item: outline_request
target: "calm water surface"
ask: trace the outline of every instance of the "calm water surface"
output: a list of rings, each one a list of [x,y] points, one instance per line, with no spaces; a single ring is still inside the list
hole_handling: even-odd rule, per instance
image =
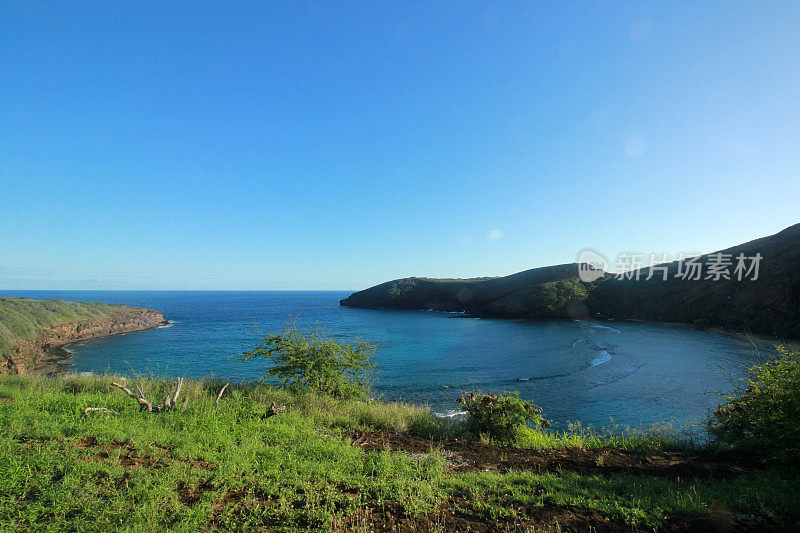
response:
[[[214,377],[236,381],[258,379],[265,366],[231,360],[230,356],[255,343],[261,333],[281,327],[288,322],[321,327],[340,340],[357,337],[379,343],[377,389],[385,398],[430,405],[438,414],[447,415],[459,411],[455,400],[461,391],[518,391],[522,397],[540,405],[548,417],[559,423],[577,421],[600,428],[615,425],[642,427],[669,421],[680,428],[701,420],[718,401],[718,395],[702,393],[729,391],[748,367],[765,358],[749,343],[711,332],[701,332],[683,327],[644,323],[489,320],[458,318],[446,313],[349,309],[337,305],[349,292],[44,291],[3,291],[1,295],[117,303],[160,310],[175,323],[168,327],[96,340],[70,347],[74,372],[142,373],[190,377]]]

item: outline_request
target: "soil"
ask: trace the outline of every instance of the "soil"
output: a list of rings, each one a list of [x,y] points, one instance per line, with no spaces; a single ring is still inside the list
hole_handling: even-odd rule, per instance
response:
[[[173,461],[183,462],[205,470],[216,470],[216,465],[205,461],[181,458],[174,456],[168,447],[153,443],[149,447],[156,448],[160,453],[151,452],[153,450],[140,450],[126,441],[115,441],[101,446],[95,437],[86,437],[75,442],[78,449],[90,451],[89,459],[101,460],[107,459],[112,451],[122,448],[119,459],[122,466],[129,470],[142,467],[151,468],[161,468]]]
[[[543,472],[573,472],[604,475],[621,472],[667,477],[681,482],[700,477],[724,477],[746,475],[762,468],[759,464],[739,455],[702,452],[628,451],[610,448],[589,449],[529,450],[461,440],[432,440],[396,433],[354,431],[348,434],[354,445],[369,451],[388,449],[423,457],[435,449],[447,456],[453,471],[491,471],[500,473],[516,470]],[[512,522],[499,522],[475,512],[464,498],[456,494],[449,497],[429,514],[411,517],[398,503],[371,501],[333,528],[338,531],[403,532],[478,532],[482,533],[536,531],[581,532],[629,532],[638,530],[630,525],[612,520],[599,511],[562,506],[527,507],[519,509],[522,519]],[[107,460],[111,452],[121,449],[119,461],[128,471],[138,468],[161,468],[173,461],[181,461],[210,473],[194,485],[179,482],[175,492],[184,504],[192,505],[201,499],[203,492],[214,489],[211,472],[217,467],[211,462],[175,457],[168,447],[153,443],[142,450],[123,440],[101,445],[93,436],[75,441],[75,447],[87,453],[86,460]],[[776,524],[742,521],[721,508],[703,516],[671,515],[660,532],[698,532],[791,531]],[[216,502],[212,518],[213,524],[222,508],[236,506],[250,491],[247,487],[228,491]],[[122,487],[129,477],[127,473],[115,481]],[[279,524],[264,523],[267,528]]]
[[[454,471],[489,471],[504,473],[513,470],[540,472],[577,472],[583,474],[594,474],[631,473],[688,480],[703,477],[728,477],[744,475],[763,469],[762,465],[742,455],[723,453],[667,451],[629,451],[616,448],[573,448],[534,450],[516,448],[463,440],[431,440],[406,434],[356,431],[349,434],[354,444],[368,450],[388,449],[416,454],[427,454],[433,449],[438,449],[446,455]]]

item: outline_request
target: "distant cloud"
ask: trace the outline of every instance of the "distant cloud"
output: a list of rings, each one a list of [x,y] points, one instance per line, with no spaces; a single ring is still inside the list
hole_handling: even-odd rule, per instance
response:
[[[490,231],[489,231],[487,237],[491,240],[497,240],[502,238],[503,236],[503,231],[499,229],[494,229]]]

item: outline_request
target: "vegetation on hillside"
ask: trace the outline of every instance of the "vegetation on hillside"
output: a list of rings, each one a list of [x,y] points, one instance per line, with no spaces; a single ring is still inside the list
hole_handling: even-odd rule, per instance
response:
[[[530,428],[537,429],[549,427],[549,421],[543,418],[541,408],[528,402],[521,400],[517,394],[503,395],[466,393],[458,398],[458,403],[465,407],[467,414],[465,424],[466,431],[474,438],[487,438],[504,444],[515,444],[520,437],[519,433]]]
[[[719,327],[785,338],[800,338],[800,223],[773,235],[721,251],[732,259],[741,254],[746,257],[761,256],[758,277],[709,279],[705,274],[699,280],[676,278],[679,268],[678,262],[667,263],[667,280],[660,272],[651,277],[647,267],[626,280],[610,274],[589,284],[579,280],[577,264],[542,267],[499,278],[475,280],[434,280],[422,278],[408,278],[387,282],[358,292],[341,301],[343,306],[376,308],[433,309],[465,312],[477,316],[508,318],[580,318],[594,316],[682,323]],[[697,263],[706,267],[709,261],[710,254],[698,258]]]
[[[7,353],[12,349],[16,339],[32,340],[38,331],[47,327],[89,319],[95,319],[117,313],[124,309],[125,306],[103,303],[69,302],[54,299],[40,300],[33,300],[26,298],[14,298],[0,297],[0,355]]]
[[[780,357],[751,368],[744,387],[725,398],[724,402],[715,412],[709,421],[709,433],[720,443],[734,449],[756,454],[768,459],[800,464],[800,350],[792,350],[779,346]]]
[[[262,383],[229,387],[213,381],[192,381],[140,378],[130,385],[141,397],[160,398],[183,392],[186,404],[169,410],[142,411],[112,376],[57,379],[21,376],[0,376],[0,529],[13,531],[78,530],[107,531],[293,531],[302,530],[363,531],[386,530],[426,531],[579,529],[619,530],[760,528],[778,525],[799,526],[800,474],[792,467],[768,468],[753,458],[654,434],[603,436],[591,433],[549,432],[540,409],[514,396],[466,395],[463,401],[470,414],[465,424],[439,421],[426,408],[364,400],[365,384],[357,371],[369,363],[373,347],[347,344],[290,330],[266,337],[243,358],[264,357],[273,362],[279,388]],[[765,394],[778,393],[797,376],[781,362],[753,373]],[[769,414],[771,406],[747,400],[756,413]]]
[[[284,331],[266,335],[252,348],[240,354],[239,358],[246,362],[255,359],[266,359],[271,365],[266,372],[265,379],[273,378],[283,388],[294,391],[304,390],[316,392],[339,398],[353,398],[368,399],[375,363],[372,357],[377,348],[374,344],[357,340],[351,343],[339,342],[331,338],[327,338],[321,330],[297,329],[293,324]]]
[[[399,529],[425,531],[460,530],[488,525],[500,529],[593,525],[598,528],[651,529],[666,525],[714,522],[754,524],[786,523],[792,516],[800,489],[796,474],[782,470],[741,470],[742,474],[719,474],[640,470],[646,456],[658,459],[668,452],[654,450],[633,456],[626,466],[611,463],[627,454],[598,442],[596,448],[573,448],[573,443],[551,434],[550,448],[562,448],[567,457],[588,457],[584,466],[571,467],[568,459],[549,466],[508,469],[514,448],[485,448],[502,454],[490,471],[464,464],[465,459],[449,450],[453,428],[444,427],[425,409],[405,405],[337,399],[325,395],[281,390],[262,385],[234,386],[214,411],[213,405],[220,383],[187,380],[183,390],[190,399],[187,409],[158,415],[139,411],[138,406],[110,384],[111,377],[71,377],[66,379],[8,376],[0,378],[0,529],[13,531],[78,530],[106,531],[291,530],[331,530],[370,531],[391,524]],[[421,434],[424,447],[412,454],[379,444],[385,437]],[[140,379],[137,384],[155,399],[174,390],[169,380]],[[82,414],[87,406],[105,406],[119,415]],[[271,402],[287,406],[287,412],[264,419]],[[529,452],[531,460],[551,456],[553,452]],[[369,436],[378,443],[374,448],[360,444]]]

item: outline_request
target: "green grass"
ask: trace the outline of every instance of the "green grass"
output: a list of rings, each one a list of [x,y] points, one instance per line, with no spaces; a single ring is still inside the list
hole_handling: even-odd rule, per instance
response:
[[[351,530],[368,529],[367,516],[377,508],[401,510],[408,517],[438,516],[447,505],[472,519],[508,522],[523,521],[545,507],[593,510],[618,523],[648,528],[659,527],[671,515],[705,515],[720,509],[742,518],[782,521],[797,505],[800,483],[796,474],[772,470],[727,481],[699,480],[681,481],[632,474],[584,475],[575,473],[487,472],[457,473],[448,468],[448,457],[433,446],[431,453],[416,455],[386,451],[367,452],[351,443],[346,431],[358,429],[409,432],[419,435],[459,435],[458,426],[443,426],[424,408],[400,404],[338,400],[311,394],[294,394],[260,385],[234,386],[222,399],[216,413],[211,412],[219,382],[187,381],[184,390],[190,399],[186,412],[142,413],[131,399],[110,385],[111,377],[71,377],[64,379],[17,376],[0,376],[0,531],[46,531]],[[607,446],[611,441],[596,435],[550,434],[529,438],[528,446]],[[174,385],[166,380],[140,379],[150,399],[162,399]],[[289,407],[287,412],[265,419],[261,418],[272,401]],[[120,416],[83,415],[84,407],[108,407]],[[667,447],[677,443],[655,439],[650,444]],[[632,447],[646,446],[645,439],[627,442]]]
[[[17,339],[32,340],[41,328],[88,319],[95,319],[122,312],[126,306],[112,304],[77,302],[67,302],[60,300],[33,300],[25,298],[14,298],[0,297],[0,355],[10,352]]]
[[[645,430],[634,428],[611,427],[599,431],[591,427],[586,427],[579,424],[570,424],[568,430],[562,431],[541,431],[523,427],[518,433],[515,446],[520,448],[539,449],[562,448],[574,447],[587,449],[610,447],[628,451],[654,450],[687,451],[701,449],[704,445],[694,441],[691,437],[679,434],[671,425],[667,424],[654,426]]]

